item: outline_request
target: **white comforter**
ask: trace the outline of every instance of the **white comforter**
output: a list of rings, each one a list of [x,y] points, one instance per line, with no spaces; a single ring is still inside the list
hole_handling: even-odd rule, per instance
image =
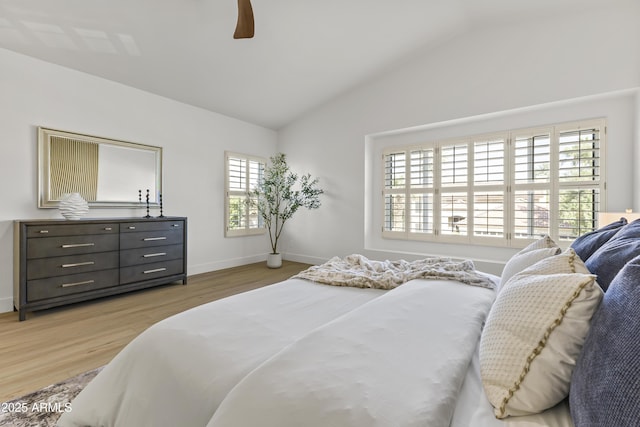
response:
[[[212,418],[209,427],[316,427],[449,426],[460,389],[478,341],[482,325],[494,299],[493,291],[449,281],[413,280],[319,328],[293,343],[249,374],[230,392]]]
[[[380,290],[331,287],[293,278],[284,282],[203,305],[160,322],[147,330],[123,349],[78,396],[73,402],[73,410],[60,418],[58,426],[185,427],[205,426],[224,397],[240,380],[261,363],[297,339],[314,329],[384,293]]]
[[[476,352],[482,324],[494,297],[492,290],[450,281],[415,280],[390,291],[318,285],[304,280],[292,279],[281,283],[201,306],[158,323],[130,343],[73,401],[73,411],[62,415],[58,426],[187,427],[330,427],[419,426],[528,427],[545,425],[564,426],[571,424],[546,423],[544,417],[513,423],[496,420],[483,394],[473,356]]]

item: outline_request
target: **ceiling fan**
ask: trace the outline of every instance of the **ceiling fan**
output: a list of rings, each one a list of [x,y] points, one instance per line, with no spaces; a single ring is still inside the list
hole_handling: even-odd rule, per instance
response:
[[[236,39],[247,38],[252,38],[254,35],[254,19],[253,12],[250,0],[238,0],[238,16],[237,25],[233,36],[235,40]]]

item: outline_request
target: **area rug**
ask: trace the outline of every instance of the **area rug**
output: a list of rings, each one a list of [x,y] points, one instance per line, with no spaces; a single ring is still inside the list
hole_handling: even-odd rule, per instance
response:
[[[64,412],[72,410],[72,401],[75,397],[100,371],[102,367],[86,372],[13,400],[2,403],[0,409],[0,427],[55,427],[59,418]]]

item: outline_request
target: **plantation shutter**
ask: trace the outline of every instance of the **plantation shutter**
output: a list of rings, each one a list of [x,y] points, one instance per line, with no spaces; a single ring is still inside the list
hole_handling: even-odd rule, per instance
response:
[[[264,225],[262,219],[255,208],[249,208],[247,201],[248,194],[264,175],[266,160],[228,152],[225,155],[225,179],[226,183],[225,200],[225,235],[229,237],[260,233],[264,232]]]
[[[515,132],[512,136],[513,146],[513,200],[514,218],[513,235],[515,239],[534,239],[551,233],[550,228],[551,202],[550,198],[552,169],[551,154],[551,143],[552,129],[533,129]]]
[[[409,230],[413,233],[434,234],[434,176],[435,150],[432,148],[423,148],[410,151],[410,184],[409,217]]]
[[[468,192],[466,186],[468,182],[469,154],[469,146],[466,142],[462,144],[456,143],[452,145],[443,145],[441,148],[441,156],[440,163],[441,167],[440,178],[441,191],[440,202],[441,211],[440,218],[440,231],[442,235],[447,235],[466,236],[468,232]]]
[[[434,141],[417,146],[389,148],[383,152],[383,213],[382,237],[405,239],[422,239],[439,242],[484,244],[494,246],[509,246],[522,247],[534,240],[548,234],[556,241],[571,240],[598,227],[597,216],[601,208],[604,190],[603,165],[605,120],[591,120],[589,121],[518,130],[446,141]]]
[[[384,211],[383,233],[388,236],[392,236],[396,233],[410,233],[415,236],[434,233],[434,180],[435,150],[431,147],[416,149],[391,151],[383,154],[384,170],[384,183],[383,187]]]
[[[383,231],[392,232],[404,232],[406,229],[406,203],[407,199],[406,195],[407,183],[407,151],[397,151],[388,153],[384,155],[384,185],[383,189],[384,197],[384,220]]]
[[[471,191],[473,195],[472,205],[473,209],[472,215],[473,221],[473,236],[484,238],[505,238],[505,194],[506,190],[505,179],[505,159],[506,135],[498,135],[473,141],[473,185]]]
[[[558,197],[559,239],[564,240],[571,240],[587,232],[597,228],[597,214],[600,210],[601,200],[601,133],[605,127],[576,127],[560,127],[558,131],[558,176],[559,192]]]
[[[250,191],[257,185],[264,176],[265,166],[265,162],[249,159],[248,162],[248,181],[247,190]],[[247,224],[249,229],[264,228],[264,223],[263,219],[258,213],[256,205],[252,204],[247,213]]]

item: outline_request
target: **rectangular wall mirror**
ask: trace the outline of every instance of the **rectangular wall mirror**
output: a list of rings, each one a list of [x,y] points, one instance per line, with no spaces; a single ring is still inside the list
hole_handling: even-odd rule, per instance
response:
[[[153,146],[63,131],[39,127],[38,132],[39,191],[38,208],[56,208],[62,194],[78,192],[94,207],[137,207],[146,204],[146,194],[149,189],[149,203],[153,206],[159,205],[159,198],[162,191],[162,148]]]

